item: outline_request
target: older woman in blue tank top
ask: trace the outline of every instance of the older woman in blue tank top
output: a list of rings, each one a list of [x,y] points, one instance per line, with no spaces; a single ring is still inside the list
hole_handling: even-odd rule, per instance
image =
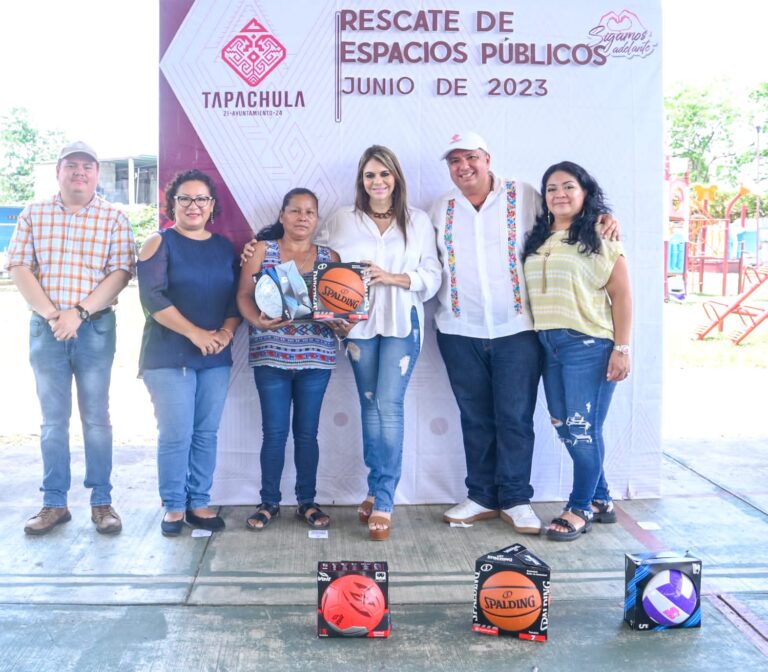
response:
[[[148,238],[139,253],[138,276],[141,302],[147,314],[141,351],[140,372],[150,393],[158,425],[158,477],[160,493],[166,512],[161,524],[163,536],[177,536],[182,532],[185,514],[188,524],[210,530],[224,529],[225,521],[208,508],[217,452],[217,434],[229,383],[233,334],[240,321],[235,300],[238,272],[236,255],[230,241],[206,229],[218,212],[215,185],[209,176],[196,169],[176,175],[166,190],[166,214],[174,222],[173,226]]]
[[[294,411],[292,424],[296,475],[295,492],[298,504],[296,514],[312,528],[327,528],[331,520],[315,501],[319,448],[317,438],[322,401],[336,360],[336,340],[329,324],[284,321],[280,318],[271,319],[257,307],[254,296],[253,275],[284,262],[293,261],[301,274],[311,271],[316,261],[339,262],[339,256],[329,247],[314,245],[312,241],[318,221],[318,199],[309,189],[297,188],[286,193],[277,222],[259,232],[251,255],[243,265],[237,297],[238,307],[249,324],[249,360],[259,394],[262,416],[263,440],[260,454],[262,502],[246,522],[247,529],[262,531],[278,517],[282,495],[280,485],[285,458],[285,449],[291,422],[291,405]]]

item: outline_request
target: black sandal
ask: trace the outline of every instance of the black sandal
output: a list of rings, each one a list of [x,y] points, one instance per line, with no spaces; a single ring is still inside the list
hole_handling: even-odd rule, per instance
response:
[[[593,511],[593,521],[597,523],[604,523],[608,524],[617,522],[617,516],[614,504],[611,500],[607,502],[599,500],[593,500],[591,503],[593,507],[598,510]]]
[[[299,505],[296,511],[296,516],[302,519],[311,527],[315,529],[323,529],[328,527],[330,523],[330,517],[320,509],[320,507],[314,502],[310,502],[310,503]]]
[[[246,521],[246,527],[253,531],[261,531],[270,525],[270,524],[275,518],[279,517],[280,507],[278,504],[273,505],[269,504],[261,503],[256,511]],[[261,526],[254,525],[251,521],[257,521],[262,523]]]
[[[548,528],[546,531],[546,537],[554,541],[571,541],[577,539],[580,535],[585,534],[591,530],[592,524],[591,519],[586,512],[581,511],[577,509],[570,509],[563,512],[571,512],[586,522],[583,526],[576,528],[569,520],[559,517],[555,518],[551,521],[551,525],[555,525],[566,528],[566,532],[555,530]]]

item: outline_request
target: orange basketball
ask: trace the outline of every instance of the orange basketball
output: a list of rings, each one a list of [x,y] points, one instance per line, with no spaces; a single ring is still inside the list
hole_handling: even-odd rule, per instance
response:
[[[520,573],[513,571],[501,571],[491,576],[485,581],[480,589],[478,597],[479,605],[483,613],[489,622],[506,631],[519,631],[524,630],[532,625],[540,615],[542,603],[540,592],[532,580]]]
[[[336,313],[354,312],[360,305],[364,298],[365,287],[362,279],[358,273],[348,268],[340,267],[331,267],[321,275],[317,283],[317,299],[329,309]]]

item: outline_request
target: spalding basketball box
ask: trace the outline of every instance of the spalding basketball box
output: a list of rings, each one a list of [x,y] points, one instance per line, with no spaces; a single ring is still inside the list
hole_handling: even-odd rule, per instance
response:
[[[660,552],[625,554],[625,596],[624,619],[632,629],[657,631],[674,628],[701,627],[701,611],[700,598],[702,561],[689,553]]]
[[[472,630],[483,634],[516,636],[521,639],[533,641],[546,641],[549,622],[550,580],[550,567],[521,544],[516,544],[482,556],[476,561],[475,570],[473,621]]]
[[[391,631],[391,619],[388,600],[388,562],[348,561],[335,562],[321,561],[318,565],[317,577],[318,589],[318,637],[342,637],[385,638],[389,636]]]
[[[314,320],[335,319],[345,319],[351,321],[368,320],[369,302],[369,290],[368,283],[364,276],[365,265],[360,263],[343,263],[321,262],[316,264],[313,273],[312,295]]]

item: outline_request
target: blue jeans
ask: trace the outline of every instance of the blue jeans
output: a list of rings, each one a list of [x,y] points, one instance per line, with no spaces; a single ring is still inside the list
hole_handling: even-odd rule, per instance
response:
[[[29,358],[34,374],[42,414],[41,445],[44,473],[42,487],[44,506],[60,508],[67,506],[67,496],[71,485],[69,427],[72,405],[72,379],[74,375],[83,432],[86,469],[84,487],[92,489],[90,500],[92,506],[111,504],[112,430],[109,414],[109,386],[115,350],[116,328],[115,314],[109,311],[99,319],[83,323],[78,330],[77,338],[57,342],[47,321],[35,313],[30,319]]]
[[[174,368],[144,369],[143,378],[153,403],[158,429],[158,473],[159,491],[163,504],[169,513],[208,507],[216,462],[217,434],[229,385],[230,367],[224,366],[207,369]]]
[[[548,408],[554,427],[573,460],[573,488],[566,507],[591,512],[591,500],[607,502],[611,500],[603,470],[604,452],[602,429],[616,383],[605,380],[613,344],[612,340],[592,337],[570,329],[556,329],[538,332],[545,355],[543,379]]]
[[[404,429],[404,399],[408,383],[420,351],[420,328],[415,307],[411,311],[411,333],[403,338],[378,336],[368,339],[347,339],[347,354],[353,370],[361,407],[364,461],[369,471],[368,480],[368,495],[374,497],[374,507],[377,511],[392,512],[395,492],[401,475]]]
[[[466,483],[469,499],[487,508],[502,509],[529,502],[534,493],[530,483],[534,442],[533,418],[541,369],[541,350],[535,332],[525,331],[514,335],[492,339],[484,339],[437,333],[437,341],[460,412],[467,471]]]
[[[281,500],[280,484],[285,458],[285,448],[291,422],[291,406],[293,403],[293,423],[294,462],[296,470],[295,494],[299,505],[313,502],[316,495],[316,480],[319,457],[319,449],[317,437],[322,402],[332,371],[328,369],[314,369],[288,370],[270,366],[257,366],[253,368],[254,379],[258,390],[262,416],[263,441],[260,456],[262,484],[260,494],[263,503],[273,505],[279,504]]]

